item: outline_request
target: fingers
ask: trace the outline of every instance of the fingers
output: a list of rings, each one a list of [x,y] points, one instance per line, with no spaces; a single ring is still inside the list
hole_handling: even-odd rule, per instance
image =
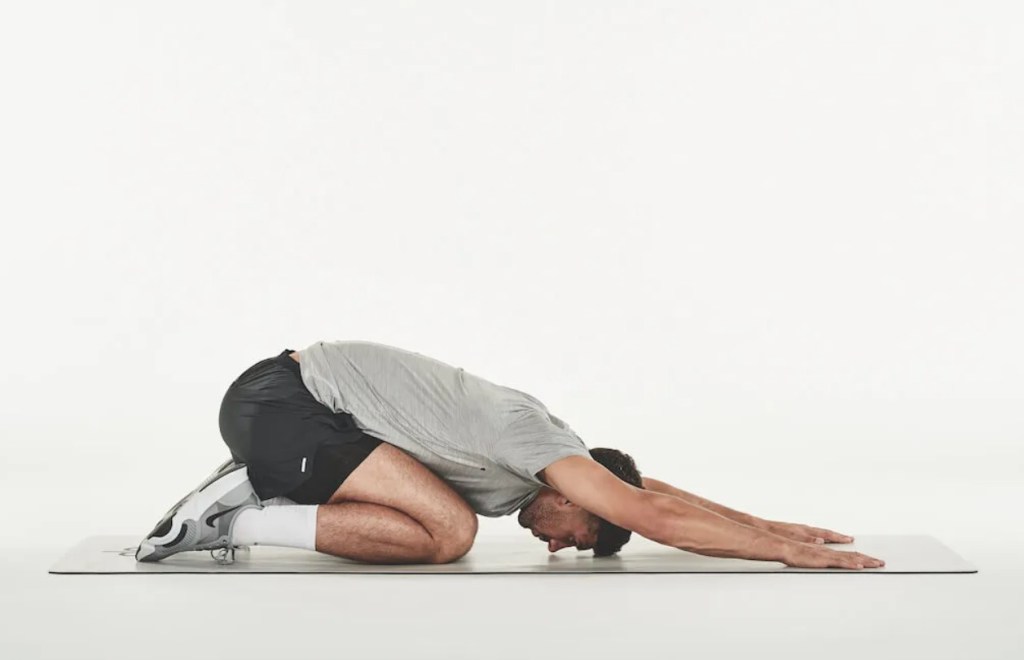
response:
[[[837,556],[835,560],[839,564],[835,567],[852,569],[875,568],[879,568],[884,567],[885,563],[883,560],[861,553],[857,552],[830,551]]]
[[[780,523],[769,529],[777,534],[800,542],[812,544],[837,543],[850,543],[854,541],[854,537],[823,528],[819,528],[807,525],[787,523]]]
[[[850,543],[854,541],[853,537],[830,530],[821,528],[812,528],[814,527],[808,529],[812,536],[823,539],[823,542],[828,543]]]
[[[788,566],[814,568],[839,568],[855,570],[867,568],[881,568],[885,566],[885,561],[859,552],[843,551],[834,550],[810,544],[795,544],[790,547],[790,553],[783,560]]]
[[[822,534],[825,530],[817,530],[813,528],[804,528],[795,527],[787,529],[781,529],[773,533],[803,543],[814,545],[821,545],[826,541]]]

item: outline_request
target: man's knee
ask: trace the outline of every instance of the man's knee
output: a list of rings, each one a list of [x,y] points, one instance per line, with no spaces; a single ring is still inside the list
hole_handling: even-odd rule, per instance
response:
[[[478,519],[476,515],[472,514],[461,519],[459,523],[449,530],[439,542],[434,558],[434,563],[448,563],[456,561],[468,553],[474,543],[478,528]]]

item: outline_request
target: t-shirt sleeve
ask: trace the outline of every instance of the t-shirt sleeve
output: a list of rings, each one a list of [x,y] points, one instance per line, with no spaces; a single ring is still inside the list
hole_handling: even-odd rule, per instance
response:
[[[590,457],[589,450],[578,435],[565,423],[551,415],[537,411],[525,415],[511,425],[496,447],[495,458],[497,462],[518,475],[542,485],[536,474],[556,461],[566,457],[576,455]]]

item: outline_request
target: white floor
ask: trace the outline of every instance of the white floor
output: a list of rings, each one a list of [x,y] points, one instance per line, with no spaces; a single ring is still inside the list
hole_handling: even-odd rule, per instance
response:
[[[962,575],[781,575],[763,574],[423,576],[351,575],[226,575],[84,576],[50,575],[45,571],[65,547],[0,548],[1,658],[28,658],[303,658],[633,658],[658,656],[702,658],[848,658],[1007,659],[1024,657],[1024,568],[1020,560],[1020,536],[1000,539],[995,529],[992,538],[942,538],[979,568],[979,573]]]

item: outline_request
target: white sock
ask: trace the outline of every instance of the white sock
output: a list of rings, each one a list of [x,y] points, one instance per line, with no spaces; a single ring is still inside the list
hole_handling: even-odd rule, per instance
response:
[[[265,545],[298,548],[315,551],[317,512],[318,505],[301,505],[273,504],[262,509],[249,508],[239,512],[232,529],[232,544],[240,546]]]

